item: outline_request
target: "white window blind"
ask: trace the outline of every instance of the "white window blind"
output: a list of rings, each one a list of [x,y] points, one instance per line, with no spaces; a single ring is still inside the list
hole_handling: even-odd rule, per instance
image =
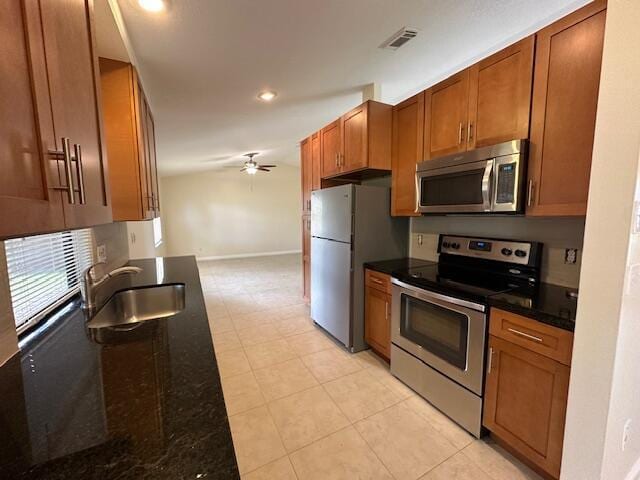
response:
[[[15,239],[5,241],[5,245],[9,280],[15,322],[19,333],[36,323],[55,307],[78,291],[82,274],[93,262],[93,245],[92,230],[84,229]]]

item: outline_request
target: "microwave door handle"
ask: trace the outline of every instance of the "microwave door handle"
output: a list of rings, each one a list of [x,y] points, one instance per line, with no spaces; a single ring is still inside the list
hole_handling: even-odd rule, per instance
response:
[[[493,171],[494,167],[494,160],[489,160],[486,165],[482,181],[482,189],[483,205],[484,211],[490,212],[492,208],[491,196]]]

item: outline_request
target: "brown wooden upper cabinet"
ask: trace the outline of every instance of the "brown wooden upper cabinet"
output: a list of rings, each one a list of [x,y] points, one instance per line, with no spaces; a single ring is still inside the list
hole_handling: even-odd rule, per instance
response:
[[[320,149],[321,163],[321,179],[350,173],[365,169],[380,170],[391,170],[391,106],[375,101],[367,101],[347,113],[321,130],[321,145]]]
[[[514,44],[433,86],[425,91],[424,149],[423,156],[426,160],[515,139],[527,138],[529,131],[529,119],[534,49],[534,37],[530,36]]]
[[[311,177],[311,190],[317,190],[321,188],[321,135],[320,131],[319,131],[312,134],[311,139],[311,162],[312,166],[311,168],[312,172]]]
[[[301,183],[302,197],[302,214],[309,214],[311,210],[312,171],[312,141],[310,136],[302,141],[300,145],[301,153],[301,177],[302,185]]]
[[[0,53],[8,65],[0,80],[0,95],[8,105],[0,113],[0,167],[3,173],[0,183],[0,208],[7,216],[0,226],[0,238],[89,226],[112,221],[107,179],[107,167],[103,148],[97,77],[97,59],[95,55],[92,2],[53,0],[41,3],[6,0],[0,7],[1,36]]]
[[[528,206],[526,215],[557,216],[585,215],[588,195],[605,25],[606,2],[598,0],[567,16],[538,32],[534,76],[529,164]]]
[[[392,136],[392,181],[391,214],[395,216],[407,216],[420,215],[416,211],[416,164],[422,160],[423,151],[424,117],[424,91],[393,107]]]
[[[100,58],[101,83],[103,92],[102,99],[105,124],[105,133],[109,162],[111,195],[114,221],[130,221],[150,219],[159,215],[159,200],[154,121],[151,111],[134,67],[129,63],[104,58]]]

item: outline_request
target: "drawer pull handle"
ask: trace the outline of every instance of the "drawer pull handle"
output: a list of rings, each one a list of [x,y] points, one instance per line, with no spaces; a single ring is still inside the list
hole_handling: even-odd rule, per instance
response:
[[[525,333],[515,329],[511,328],[507,328],[508,331],[516,335],[518,335],[528,339],[531,340],[541,343],[543,343],[543,339],[539,337]]]
[[[388,320],[389,318],[389,303],[387,302],[385,302],[385,320]]]
[[[375,283],[380,285],[384,285],[384,283],[383,281],[378,279],[374,277],[370,277],[371,281]]]

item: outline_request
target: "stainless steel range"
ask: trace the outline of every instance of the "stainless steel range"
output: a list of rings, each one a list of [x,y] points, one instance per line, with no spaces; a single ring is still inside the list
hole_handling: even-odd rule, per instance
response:
[[[441,235],[439,242],[440,263],[393,272],[391,336],[391,372],[476,437],[480,437],[488,320],[488,299],[493,295],[506,292],[524,298],[531,297],[538,281],[542,246],[538,243]]]

